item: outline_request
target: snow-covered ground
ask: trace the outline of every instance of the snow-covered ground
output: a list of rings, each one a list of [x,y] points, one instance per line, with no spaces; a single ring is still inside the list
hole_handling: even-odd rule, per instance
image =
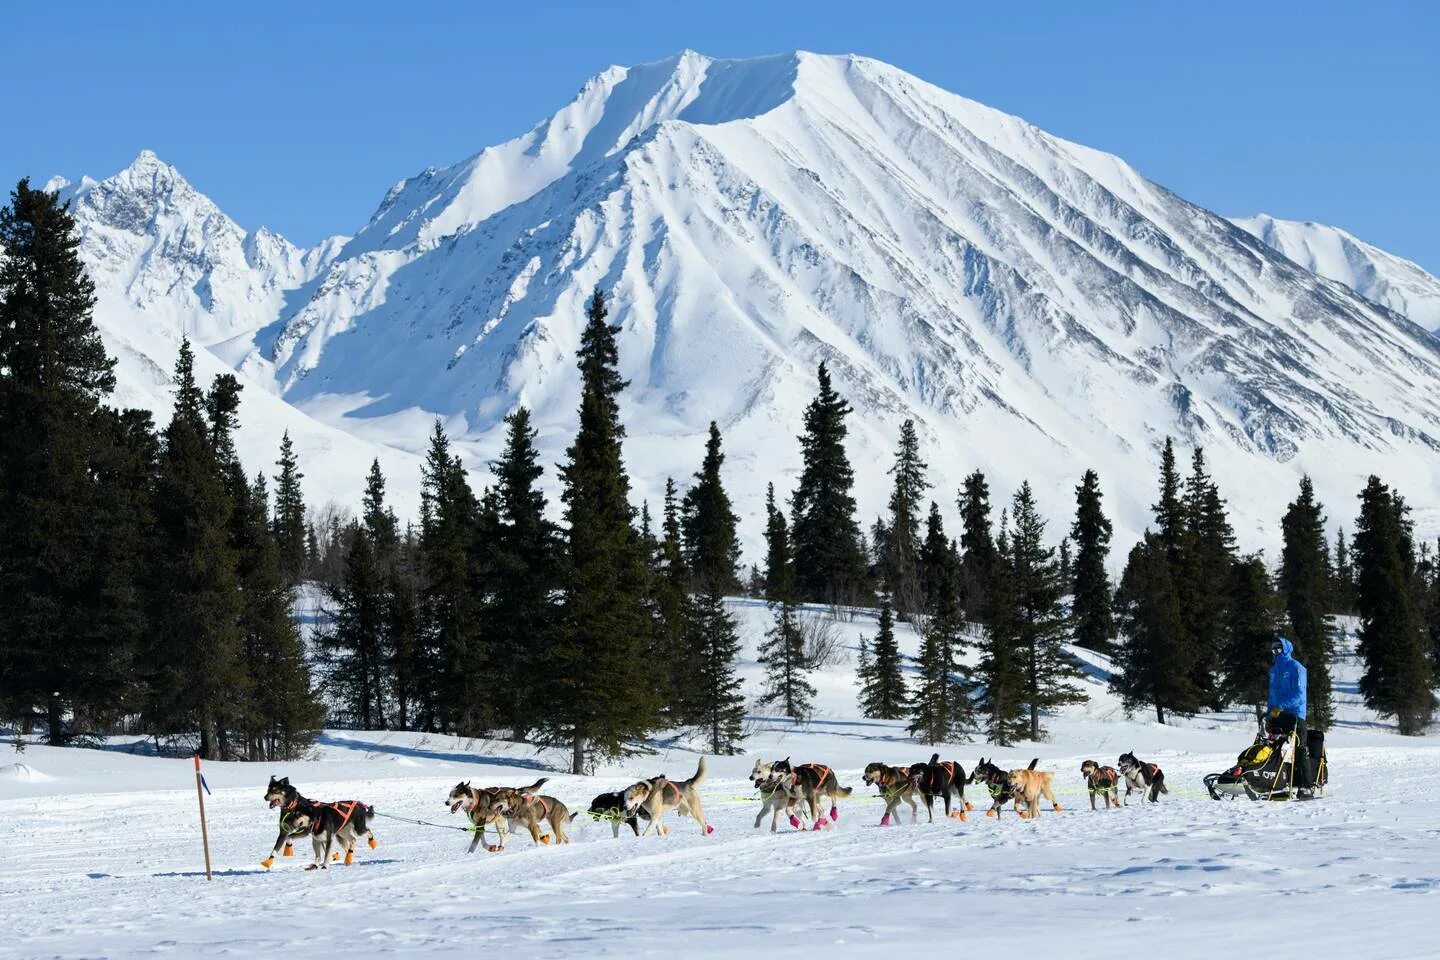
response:
[[[1050,718],[1051,741],[1001,750],[977,743],[941,745],[941,754],[970,767],[981,754],[1017,766],[1036,756],[1056,773],[1066,811],[1026,823],[1015,818],[879,827],[880,806],[858,780],[867,761],[914,762],[932,750],[907,738],[901,725],[857,718],[852,660],[821,671],[818,716],[802,729],[757,714],[743,756],[712,758],[703,796],[715,833],[704,838],[690,821],[674,821],[669,836],[612,839],[608,825],[578,819],[570,847],[538,848],[521,836],[502,854],[466,855],[467,834],[379,818],[379,849],[364,850],[353,867],[303,873],[305,848],[267,872],[259,864],[275,839],[275,817],[260,797],[270,774],[287,775],[313,798],[362,798],[385,814],[451,824],[442,799],[456,780],[518,785],[562,766],[559,758],[519,745],[408,733],[325,732],[311,761],[274,765],[206,764],[214,882],[204,881],[191,763],[148,755],[127,737],[102,750],[28,748],[0,755],[0,955],[17,957],[246,956],[482,955],[500,949],[505,957],[810,955],[1076,958],[1138,954],[1163,957],[1265,956],[1434,957],[1434,902],[1419,896],[1440,891],[1440,739],[1401,739],[1359,705],[1353,656],[1337,662],[1341,722],[1330,732],[1331,783],[1325,800],[1311,804],[1216,802],[1205,797],[1199,777],[1229,765],[1250,739],[1250,720],[1236,712],[1165,727],[1125,715],[1103,687],[1104,659],[1091,657],[1090,703]],[[842,804],[838,829],[819,833],[751,829],[757,805],[745,777],[756,755],[829,763],[856,792]],[[1172,792],[1158,805],[1091,813],[1077,770],[1087,756],[1109,763],[1130,749],[1163,767]],[[698,758],[690,743],[656,742],[657,753],[581,778],[552,772],[548,791],[581,810],[595,794],[659,772],[689,777]],[[761,605],[737,600],[751,656],[767,617]],[[863,614],[834,628],[852,645],[875,624]],[[758,689],[758,667],[746,662],[751,691]]]

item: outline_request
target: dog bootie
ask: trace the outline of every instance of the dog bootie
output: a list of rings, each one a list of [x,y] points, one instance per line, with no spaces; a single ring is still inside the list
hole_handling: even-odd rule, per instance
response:
[[[1055,812],[1064,812],[1064,807],[1063,809],[1058,803],[1054,805],[1053,810]]]
[[[260,862],[263,867],[268,870],[273,866],[274,857],[273,855]]]
[[[331,862],[338,862],[341,858],[341,854],[337,851],[331,854]]]
[[[880,822],[880,826],[886,826],[890,825],[890,814],[885,814],[882,818]]]
[[[967,801],[965,804],[965,811],[973,811],[974,809],[973,805]]]
[[[544,845],[549,845],[551,842],[551,838],[549,834],[542,834],[539,839],[539,842]]]
[[[812,829],[817,832],[826,829],[830,826],[830,821],[822,816],[815,823]]]
[[[789,819],[790,825],[794,828],[799,829],[802,825],[800,819],[794,814],[790,814]]]
[[[714,831],[714,827],[708,823],[705,823],[705,835],[711,835]]]
[[[966,820],[966,813],[962,810],[957,811],[952,811],[949,815],[950,818],[963,821]]]
[[[306,866],[305,869],[307,871],[311,871],[319,869],[319,865],[313,863]]]
[[[838,813],[838,809],[836,806],[832,805],[829,816],[832,821],[838,820],[839,815]]]
[[[294,849],[292,844],[287,842],[283,849],[283,857],[294,857]]]
[[[487,851],[493,853],[498,853],[503,852],[504,847],[497,845],[487,845]]]
[[[371,850],[378,848],[378,843],[374,837],[370,837],[368,840],[368,845]]]
[[[354,861],[353,851],[346,851],[344,859],[344,863],[347,865],[352,865]]]
[[[993,808],[986,811],[986,817],[995,817],[996,813]]]

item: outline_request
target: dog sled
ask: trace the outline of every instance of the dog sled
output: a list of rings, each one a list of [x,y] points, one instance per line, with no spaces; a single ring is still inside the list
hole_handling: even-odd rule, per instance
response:
[[[1240,753],[1234,766],[1222,772],[1207,775],[1203,781],[1211,797],[1217,800],[1245,797],[1251,800],[1290,800],[1294,795],[1295,750],[1298,738],[1294,730],[1285,731],[1269,727],[1257,735],[1254,743]],[[1315,797],[1322,796],[1328,777],[1328,768],[1323,731],[1309,730],[1306,741],[1314,779]]]

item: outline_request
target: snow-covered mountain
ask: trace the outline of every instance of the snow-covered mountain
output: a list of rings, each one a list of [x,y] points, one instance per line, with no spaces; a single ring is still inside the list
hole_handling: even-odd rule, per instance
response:
[[[1440,332],[1440,280],[1413,262],[1394,255],[1361,240],[1339,228],[1307,221],[1279,220],[1264,213],[1252,217],[1232,218],[1234,222],[1292,260],[1319,275],[1350,287],[1364,297],[1402,314],[1429,329]]]
[[[274,240],[265,249],[202,199],[175,202],[177,175],[145,154],[114,188],[131,202],[106,201],[92,184],[77,197],[88,253],[109,299],[123,299],[132,325],[180,319],[224,342],[217,352],[309,417],[374,446],[420,451],[430,417],[442,416],[477,466],[497,449],[501,418],[519,403],[532,407],[548,459],[557,461],[572,431],[578,389],[573,360],[585,299],[597,285],[612,295],[621,338],[628,459],[640,494],[655,500],[667,474],[684,478],[697,467],[711,418],[725,431],[731,486],[753,544],[767,479],[784,491],[799,461],[794,435],[823,359],[856,409],[850,442],[865,513],[881,510],[896,430],[906,416],[919,423],[940,502],[948,507],[961,474],[985,468],[1000,500],[1028,477],[1060,536],[1083,468],[1099,468],[1123,538],[1147,524],[1157,446],[1166,434],[1203,445],[1234,506],[1243,545],[1270,545],[1301,470],[1311,472],[1337,519],[1347,523],[1365,474],[1379,471],[1421,506],[1440,502],[1440,341],[1401,315],[1319,278],[1244,230],[1147,180],[1118,158],[1065,141],[871,59],[801,53],[739,61],[714,60],[689,51],[659,63],[608,70],[586,83],[570,104],[520,138],[397,183],[353,239],[307,253]],[[418,470],[391,483],[414,491]],[[341,464],[359,480],[364,462]]]

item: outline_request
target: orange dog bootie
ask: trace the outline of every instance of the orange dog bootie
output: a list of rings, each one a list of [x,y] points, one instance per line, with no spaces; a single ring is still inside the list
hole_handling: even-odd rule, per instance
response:
[[[294,857],[294,849],[291,843],[287,842],[284,846],[282,856],[287,857]]]
[[[347,851],[344,858],[344,863],[347,865],[352,865],[354,861],[353,851]]]
[[[268,870],[273,866],[274,857],[271,855],[261,862],[262,867]]]
[[[371,850],[376,849],[378,846],[376,839],[371,836],[368,840],[368,845]]]

